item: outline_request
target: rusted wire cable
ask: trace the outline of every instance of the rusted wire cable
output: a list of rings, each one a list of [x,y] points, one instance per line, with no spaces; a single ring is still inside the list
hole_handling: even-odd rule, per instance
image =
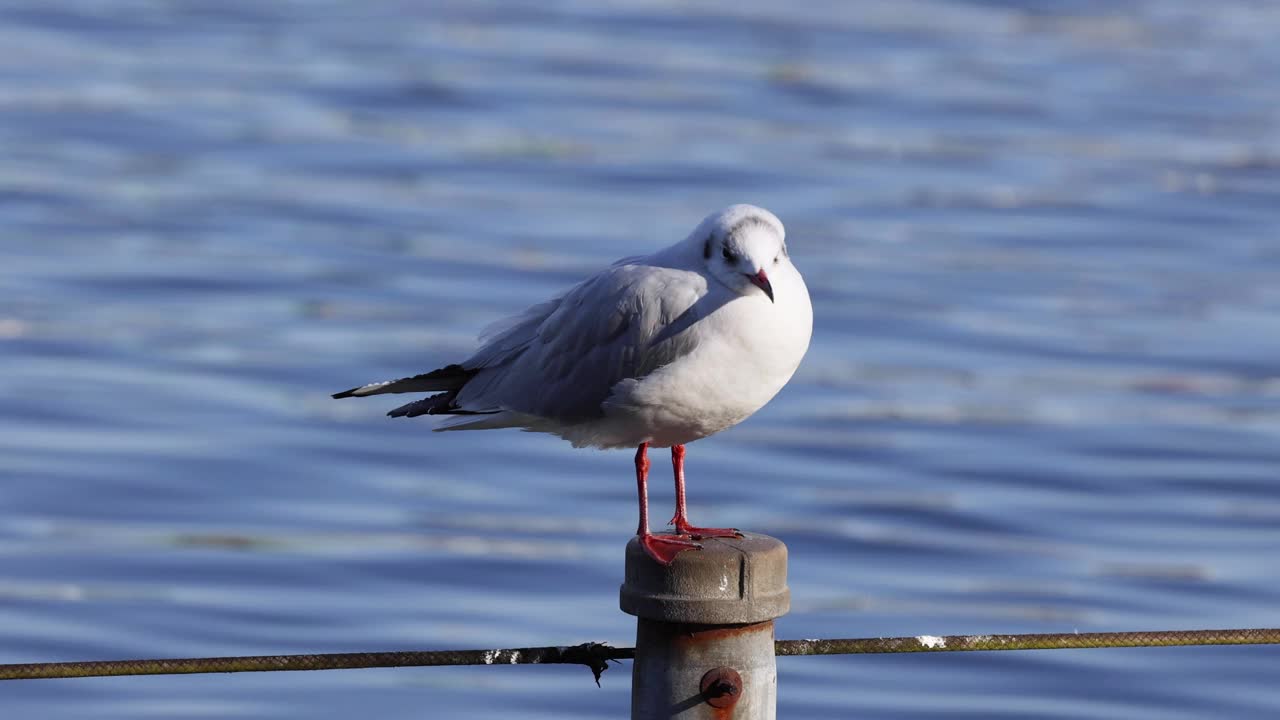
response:
[[[635,657],[632,648],[613,648],[599,643],[586,643],[578,646],[452,651],[392,651],[382,652],[157,659],[38,663],[0,665],[0,680],[147,675],[319,670],[398,667],[528,664],[582,664],[591,669],[597,681],[610,660]]]
[[[392,667],[529,664],[581,664],[590,668],[598,681],[608,662],[634,658],[634,648],[615,648],[599,643],[587,643],[577,646],[455,651],[401,651],[354,653],[40,663],[0,665],[0,680],[175,674],[319,670]],[[1252,629],[1000,635],[939,636],[845,639],[782,640],[774,643],[777,656],[883,653],[1190,646],[1211,645],[1280,644],[1280,628]]]
[[[910,637],[849,639],[784,640],[775,642],[775,652],[777,656],[968,651],[1111,648],[1128,647],[1163,647],[1205,645],[1280,644],[1280,629],[1228,629],[1224,630],[1206,630],[987,635],[922,636]]]

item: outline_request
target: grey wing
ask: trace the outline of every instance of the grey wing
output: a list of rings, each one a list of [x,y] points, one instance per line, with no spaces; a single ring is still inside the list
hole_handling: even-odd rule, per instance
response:
[[[695,273],[644,265],[615,266],[573,288],[566,295],[533,308],[510,321],[462,366],[479,370],[458,394],[457,405],[474,413],[510,410],[571,423],[601,416],[603,404],[619,381],[646,375],[691,351],[693,342],[684,330],[697,319],[695,305],[706,290],[705,280]]]

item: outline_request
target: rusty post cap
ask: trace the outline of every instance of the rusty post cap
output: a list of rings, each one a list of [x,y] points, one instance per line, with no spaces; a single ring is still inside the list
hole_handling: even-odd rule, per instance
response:
[[[789,610],[790,591],[786,584],[787,547],[774,537],[745,532],[741,538],[710,538],[698,540],[703,549],[678,553],[671,566],[663,566],[648,556],[633,537],[626,549],[625,581],[620,589],[620,607],[626,613],[646,619],[665,622],[709,625],[759,623],[782,616]]]

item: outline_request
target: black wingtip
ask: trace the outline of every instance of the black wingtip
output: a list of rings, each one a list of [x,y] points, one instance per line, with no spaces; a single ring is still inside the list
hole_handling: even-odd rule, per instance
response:
[[[331,399],[340,399],[350,397],[354,397],[356,392],[360,388],[353,388],[346,391],[344,391],[331,395]]]

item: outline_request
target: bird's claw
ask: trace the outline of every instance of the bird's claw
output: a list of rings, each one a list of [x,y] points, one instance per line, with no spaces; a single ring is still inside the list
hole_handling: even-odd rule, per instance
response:
[[[694,539],[719,538],[742,538],[743,534],[737,528],[710,528],[693,526],[680,518],[674,518],[671,522],[679,535],[687,535]]]
[[[665,566],[672,564],[679,553],[688,550],[699,550],[703,547],[692,540],[682,536],[644,534],[639,536],[640,542],[645,553],[658,563]]]

